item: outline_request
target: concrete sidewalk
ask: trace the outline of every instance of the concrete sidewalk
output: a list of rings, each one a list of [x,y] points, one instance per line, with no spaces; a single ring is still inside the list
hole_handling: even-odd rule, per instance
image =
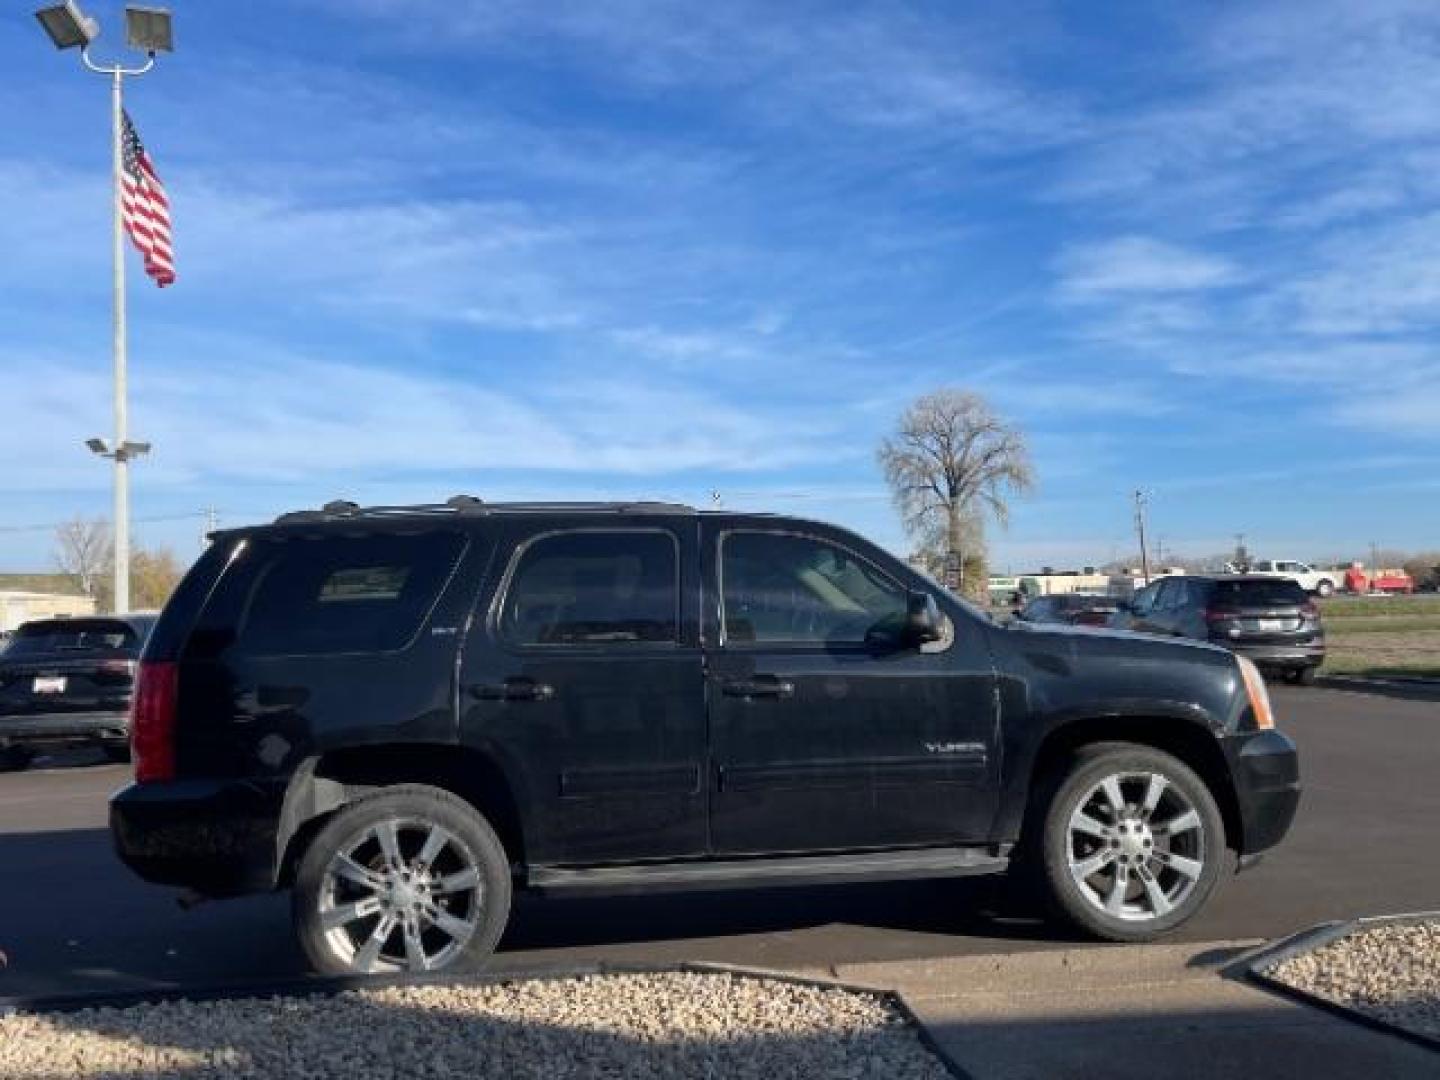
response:
[[[1058,1080],[1104,1076],[1106,1080],[1252,1077],[1312,1079],[1341,1077],[1432,1080],[1440,1075],[1440,1054],[1223,975],[1220,970],[1259,942],[1224,942],[1207,944],[1107,947],[892,963],[842,965],[823,973],[848,982],[898,991],[943,1050],[974,1080]]]

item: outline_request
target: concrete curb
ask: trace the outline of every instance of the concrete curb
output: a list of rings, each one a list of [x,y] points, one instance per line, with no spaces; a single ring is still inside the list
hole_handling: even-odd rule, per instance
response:
[[[1391,926],[1440,921],[1440,911],[1365,917],[1319,924],[1290,936],[1241,959],[1235,966],[1251,981],[1267,989],[1372,1029],[1390,1034],[1435,1051],[1440,1051],[1440,1039],[1402,1027],[1291,985],[1268,974],[1267,969],[1296,956],[1311,952],[1359,931],[1379,926]]]
[[[352,990],[421,986],[476,986],[540,980],[553,981],[585,977],[679,973],[729,976],[845,991],[881,1000],[902,1016],[921,1044],[955,1080],[973,1080],[934,1037],[901,993],[896,991],[835,978],[713,962],[685,962],[669,964],[645,964],[607,961],[491,974],[395,976],[304,976],[275,980],[248,980],[194,987],[160,987],[114,992],[94,992],[72,995],[42,995],[0,998],[0,1018],[17,1014],[73,1013],[89,1009],[119,1009],[181,1001],[203,1002],[259,998],[332,996]]]

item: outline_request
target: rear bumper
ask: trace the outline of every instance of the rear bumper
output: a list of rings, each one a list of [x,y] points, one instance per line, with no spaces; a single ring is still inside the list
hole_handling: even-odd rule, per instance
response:
[[[1288,832],[1297,811],[1301,792],[1297,751],[1293,741],[1275,729],[1225,738],[1224,748],[1235,788],[1242,832],[1237,845],[1241,857],[1251,856],[1277,845]]]
[[[277,829],[285,799],[286,781],[234,780],[183,780],[163,783],[132,784],[116,793],[110,801],[110,824],[114,846],[121,860],[146,881],[191,889],[210,896],[223,896],[271,889],[276,879]]]
[[[128,738],[128,714],[124,712],[95,712],[91,713],[64,713],[0,716],[0,747],[50,745],[72,743],[124,743]]]
[[[1237,654],[1244,656],[1263,668],[1280,668],[1293,669],[1319,666],[1325,660],[1326,648],[1324,641],[1299,644],[1251,644],[1233,641],[1216,641]]]

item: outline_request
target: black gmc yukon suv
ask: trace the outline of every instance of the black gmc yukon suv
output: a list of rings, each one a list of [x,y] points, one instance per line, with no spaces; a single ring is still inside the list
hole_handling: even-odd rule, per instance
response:
[[[111,800],[112,828],[119,855],[144,878],[213,896],[289,887],[298,937],[316,968],[334,973],[473,968],[493,951],[505,926],[514,887],[546,893],[752,886],[1014,872],[1044,891],[1055,911],[1092,934],[1118,942],[1148,939],[1177,927],[1201,908],[1235,851],[1243,864],[1284,837],[1300,798],[1295,748],[1275,727],[1264,684],[1250,662],[1218,648],[1113,632],[996,623],[876,546],[838,527],[776,516],[705,512],[668,504],[491,504],[463,496],[437,506],[361,508],[346,502],[284,516],[273,525],[220,533],[168,604],[142,656],[131,730],[136,780]]]

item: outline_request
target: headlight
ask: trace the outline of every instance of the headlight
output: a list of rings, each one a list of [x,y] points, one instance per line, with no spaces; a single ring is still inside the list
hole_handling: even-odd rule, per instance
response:
[[[1235,659],[1238,664],[1255,718],[1256,728],[1260,730],[1274,729],[1275,725],[1274,715],[1268,691],[1261,673],[1256,665],[1246,657],[1236,655]]]

